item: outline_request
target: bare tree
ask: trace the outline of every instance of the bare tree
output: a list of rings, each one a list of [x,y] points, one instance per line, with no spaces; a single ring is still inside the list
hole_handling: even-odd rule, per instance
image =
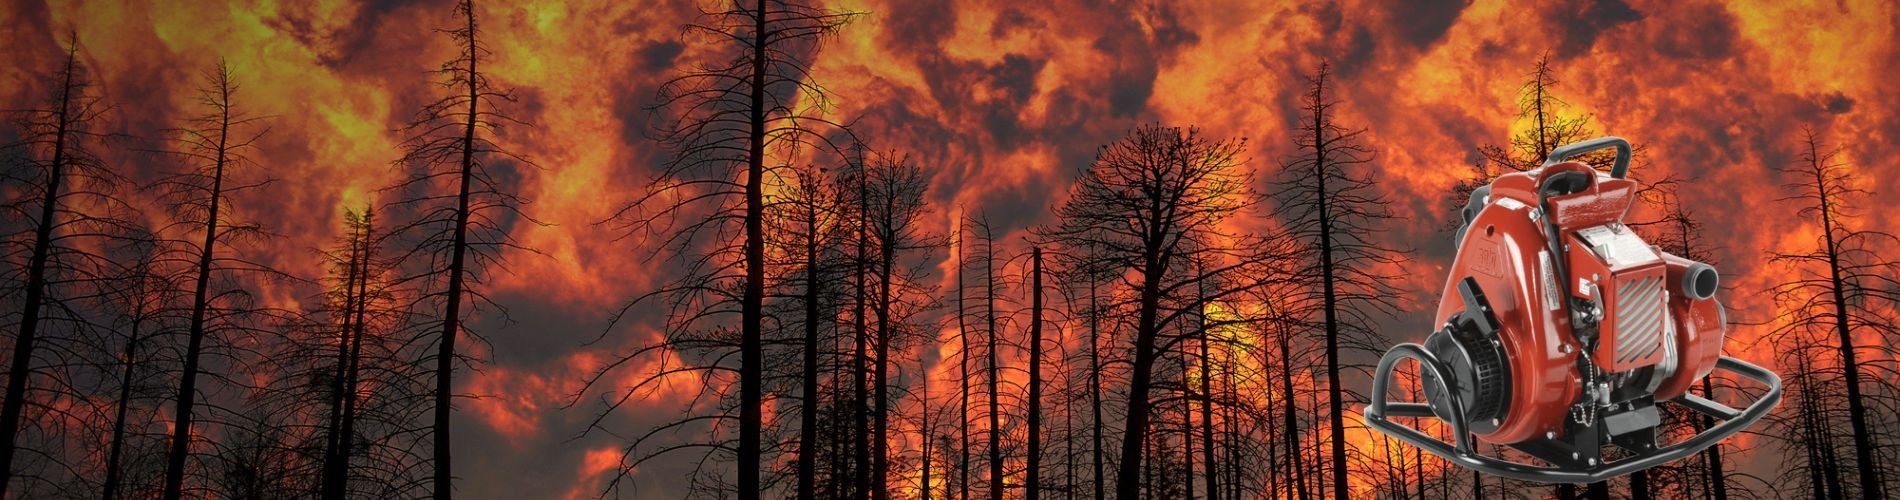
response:
[[[1799,214],[1820,228],[1820,237],[1812,249],[1793,253],[1776,253],[1771,260],[1797,272],[1800,277],[1777,286],[1772,291],[1783,312],[1775,321],[1780,335],[1795,330],[1823,329],[1832,335],[1840,369],[1855,460],[1853,467],[1860,488],[1852,494],[1837,490],[1835,494],[1873,498],[1884,498],[1883,470],[1875,454],[1879,447],[1869,420],[1876,417],[1865,402],[1870,378],[1862,372],[1870,369],[1854,339],[1866,333],[1890,343],[1900,332],[1889,313],[1900,297],[1900,263],[1883,257],[1900,238],[1880,231],[1854,228],[1854,199],[1866,192],[1856,187],[1852,172],[1838,157],[1839,150],[1827,147],[1811,128],[1805,128],[1800,162],[1782,169],[1789,180],[1786,187],[1794,193],[1782,199],[1803,204]]]
[[[890,461],[889,441],[891,352],[894,345],[919,335],[916,318],[933,307],[931,290],[922,284],[922,263],[907,263],[902,260],[928,260],[928,252],[941,245],[940,238],[924,231],[923,224],[927,208],[924,195],[929,183],[921,168],[910,162],[908,156],[879,155],[860,175],[868,178],[869,211],[859,215],[866,218],[870,236],[876,243],[876,260],[872,265],[877,285],[873,308],[877,323],[874,339],[874,400],[872,433],[873,447],[873,497],[881,499],[888,498]]]
[[[1032,247],[1032,274],[1030,291],[1032,312],[1029,329],[1029,373],[1027,405],[1027,454],[1024,485],[1026,499],[1039,500],[1041,492],[1041,479],[1040,474],[1042,453],[1041,430],[1042,397],[1043,331],[1043,253],[1041,247]]]
[[[398,306],[410,291],[397,289],[387,278],[397,263],[383,254],[384,235],[379,233],[374,210],[366,206],[361,212],[345,212],[346,236],[338,243],[339,249],[324,254],[332,268],[325,299],[329,321],[313,326],[316,331],[312,354],[324,352],[327,340],[335,343],[334,363],[313,360],[314,380],[328,380],[328,387],[310,400],[326,400],[326,421],[319,490],[325,498],[349,497],[355,479],[363,478],[371,489],[357,491],[376,495],[409,494],[409,472],[424,459],[411,454],[402,436],[427,408],[415,403],[417,394],[431,396],[421,379],[425,373],[407,360],[407,339],[417,337],[426,322],[416,321],[413,312]]]
[[[45,480],[16,470],[13,459],[23,446],[48,459],[40,462],[65,462],[61,451],[20,444],[23,430],[55,442],[69,434],[61,422],[75,420],[49,401],[62,396],[83,396],[88,390],[75,386],[78,369],[91,364],[78,359],[84,342],[104,327],[91,311],[122,283],[107,248],[148,240],[132,221],[139,218],[134,209],[118,197],[125,179],[107,166],[94,151],[107,136],[94,129],[96,123],[109,108],[95,92],[88,69],[79,59],[79,45],[74,34],[61,66],[44,79],[49,95],[35,108],[8,110],[15,120],[18,141],[0,146],[12,163],[0,178],[10,197],[0,208],[7,232],[0,236],[0,256],[7,265],[0,290],[13,339],[4,398],[0,402],[0,497],[16,479]]]
[[[1154,403],[1149,395],[1156,383],[1156,364],[1160,354],[1170,351],[1183,336],[1163,336],[1177,329],[1177,322],[1203,303],[1189,291],[1207,277],[1220,277],[1258,263],[1259,258],[1250,251],[1251,237],[1223,234],[1219,223],[1249,208],[1256,200],[1243,167],[1244,140],[1212,140],[1198,130],[1141,125],[1122,140],[1102,148],[1094,162],[1083,170],[1067,201],[1057,208],[1058,223],[1037,230],[1046,241],[1067,249],[1092,249],[1096,265],[1116,270],[1134,317],[1128,396],[1116,489],[1118,498],[1136,498],[1142,494],[1144,463],[1144,445],[1150,442]],[[1232,286],[1209,290],[1203,300],[1216,301],[1250,290],[1259,283],[1251,280],[1222,280]],[[1186,262],[1213,262],[1205,274],[1189,273]]]
[[[124,332],[123,349],[118,360],[120,370],[108,440],[100,498],[113,500],[126,496],[124,466],[128,443],[140,426],[133,424],[134,398],[143,398],[155,388],[145,380],[157,370],[148,359],[149,342],[176,327],[175,303],[180,295],[175,275],[159,269],[156,265],[164,258],[155,242],[133,246],[120,258],[124,265],[121,281],[108,296],[118,302],[112,328]]]
[[[800,272],[785,285],[795,288],[802,338],[800,350],[800,385],[801,417],[797,470],[797,496],[804,500],[817,498],[817,465],[823,446],[819,430],[819,415],[822,408],[820,389],[821,384],[822,330],[838,300],[832,281],[841,271],[836,264],[841,258],[838,246],[843,238],[845,211],[835,183],[820,169],[806,167],[793,170],[785,195],[787,199],[779,216],[784,254],[791,256],[786,264]]]
[[[1337,123],[1335,115],[1339,101],[1329,93],[1330,67],[1324,62],[1309,80],[1309,89],[1304,98],[1299,128],[1293,138],[1298,152],[1283,164],[1283,179],[1272,194],[1280,202],[1276,210],[1291,237],[1309,247],[1310,263],[1302,274],[1320,286],[1298,301],[1297,308],[1316,316],[1325,341],[1332,490],[1334,498],[1344,500],[1350,494],[1348,453],[1345,440],[1345,391],[1342,379],[1349,369],[1341,355],[1348,350],[1375,353],[1380,343],[1373,324],[1373,314],[1394,312],[1396,291],[1388,284],[1396,278],[1380,274],[1380,267],[1398,263],[1396,252],[1373,237],[1379,226],[1394,217],[1367,169],[1375,152],[1360,143],[1364,130],[1351,130]]]
[[[188,126],[175,131],[179,149],[173,152],[187,163],[186,169],[163,179],[153,186],[162,193],[175,225],[198,239],[187,247],[192,260],[188,276],[193,283],[182,370],[177,389],[164,492],[168,500],[185,496],[185,477],[195,433],[193,428],[205,353],[227,336],[257,331],[257,321],[270,319],[269,312],[252,304],[248,293],[235,281],[241,275],[257,277],[283,277],[273,271],[232,252],[219,252],[224,247],[265,237],[259,225],[233,217],[231,198],[270,184],[270,180],[249,180],[247,172],[258,167],[246,154],[263,133],[257,118],[244,113],[234,101],[238,88],[231,68],[222,63],[205,75],[206,83],[199,93],[199,104],[207,108],[206,113],[189,119]]]
[[[450,498],[453,493],[452,441],[453,379],[456,366],[474,363],[458,345],[465,335],[481,341],[480,336],[466,327],[469,317],[484,306],[502,310],[479,290],[488,271],[498,271],[502,251],[535,251],[518,245],[504,225],[516,220],[544,224],[521,211],[530,201],[515,193],[506,176],[536,166],[492,141],[508,125],[526,125],[507,114],[504,106],[515,101],[511,91],[494,86],[482,66],[489,54],[473,2],[462,0],[454,8],[456,23],[452,28],[437,30],[450,36],[457,54],[436,69],[442,94],[421,108],[405,129],[404,155],[396,163],[404,178],[386,189],[398,195],[386,208],[402,221],[391,228],[391,235],[407,245],[396,255],[409,271],[398,281],[415,284],[423,293],[413,295],[411,308],[429,312],[426,320],[439,323],[434,336],[434,352],[421,362],[434,361],[433,419],[430,426],[433,498]]]
[[[1458,214],[1464,209],[1472,191],[1488,184],[1504,173],[1526,171],[1540,166],[1552,150],[1563,145],[1594,137],[1595,133],[1590,126],[1592,116],[1567,114],[1564,109],[1570,105],[1554,94],[1560,82],[1551,63],[1549,53],[1544,53],[1535,61],[1533,70],[1525,76],[1526,80],[1518,88],[1517,119],[1528,121],[1529,128],[1511,137],[1508,145],[1485,145],[1477,148],[1481,158],[1471,165],[1466,177],[1460,179],[1447,203],[1454,215],[1448,220],[1447,228],[1454,228],[1463,222]],[[1605,164],[1606,156],[1596,154],[1583,156],[1583,160],[1595,164]]]
[[[967,324],[966,291],[967,257],[965,253],[964,230],[968,225],[960,223],[953,245],[957,264],[955,321],[957,325],[959,346],[958,351],[959,419],[958,424],[959,446],[956,464],[958,469],[957,482],[958,500],[969,500],[969,491],[971,454],[970,425],[970,355],[971,351],[970,330]]]
[[[748,4],[733,0],[706,12],[685,30],[725,59],[697,67],[667,81],[660,91],[657,110],[667,112],[657,132],[672,152],[647,193],[620,208],[607,222],[624,236],[649,240],[655,253],[668,253],[688,263],[686,272],[658,291],[637,296],[621,309],[622,314],[649,300],[664,300],[674,312],[667,328],[670,344],[691,344],[689,352],[709,361],[686,370],[703,373],[737,373],[737,419],[722,416],[692,421],[736,426],[737,445],[710,444],[708,449],[721,450],[736,460],[737,484],[731,488],[742,498],[758,498],[762,491],[764,375],[763,312],[768,271],[765,256],[766,178],[778,168],[767,156],[782,153],[789,158],[815,144],[835,153],[824,132],[838,127],[822,116],[829,108],[828,91],[806,73],[819,42],[837,32],[856,15],[786,0],[761,0]],[[725,342],[701,341],[702,332],[726,328],[717,322],[737,319],[737,341]],[[736,370],[721,364],[734,351],[739,359]],[[617,405],[605,399],[603,412],[611,412]],[[659,351],[642,349],[629,356]]]
[[[999,291],[996,269],[995,240],[993,229],[985,216],[965,221],[970,227],[970,231],[978,236],[981,249],[979,257],[982,261],[983,273],[983,313],[985,337],[985,375],[987,411],[987,440],[989,496],[992,500],[1000,500],[1004,494],[1004,464],[1001,437],[1000,379],[998,319],[997,302]]]

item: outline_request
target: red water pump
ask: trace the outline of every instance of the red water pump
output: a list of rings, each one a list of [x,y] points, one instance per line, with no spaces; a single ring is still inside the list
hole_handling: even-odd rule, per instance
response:
[[[1623,138],[1605,137],[1556,148],[1539,169],[1503,175],[1473,192],[1457,236],[1458,250],[1435,320],[1443,327],[1429,335],[1424,344],[1399,344],[1385,354],[1374,373],[1373,397],[1364,414],[1369,426],[1463,466],[1509,478],[1550,483],[1591,483],[1690,456],[1755,423],[1780,401],[1780,378],[1767,370],[1721,354],[1727,319],[1716,297],[1720,275],[1709,265],[1672,255],[1646,243],[1622,222],[1636,197],[1637,182],[1626,178],[1632,148]],[[1728,371],[1766,386],[1757,401],[1739,410],[1688,392],[1692,383],[1714,370]],[[1660,443],[1661,403],[1679,404],[1721,422],[1679,442]],[[1395,366],[1404,359],[1417,360],[1426,402],[1387,402],[1386,393]],[[1450,424],[1451,444],[1394,421],[1393,417],[1435,417]],[[1473,439],[1515,448],[1548,465],[1537,465],[1481,454]],[[1614,147],[1615,163],[1608,175],[1571,158]],[[1615,460],[1606,460],[1605,444],[1628,451]]]

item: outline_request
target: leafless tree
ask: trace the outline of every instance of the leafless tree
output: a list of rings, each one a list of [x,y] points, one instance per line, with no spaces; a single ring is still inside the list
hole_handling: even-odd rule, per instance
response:
[[[235,99],[239,89],[232,68],[222,63],[205,75],[206,85],[200,89],[198,102],[206,112],[188,120],[186,126],[174,131],[178,148],[170,152],[185,161],[185,168],[152,185],[166,204],[174,230],[191,235],[182,242],[191,260],[186,278],[192,281],[182,368],[177,389],[164,492],[166,499],[183,498],[192,443],[200,433],[193,430],[200,393],[207,391],[197,380],[204,373],[221,380],[224,376],[218,365],[206,363],[207,354],[232,361],[224,368],[237,369],[245,362],[258,360],[227,340],[246,334],[262,334],[284,315],[280,312],[256,306],[242,279],[281,279],[286,277],[242,255],[244,244],[268,237],[259,224],[240,219],[232,206],[233,199],[272,183],[255,172],[261,168],[247,155],[264,132],[259,119],[244,112]]]
[[[894,346],[920,336],[920,317],[934,307],[933,290],[923,283],[923,261],[929,258],[929,252],[942,245],[941,238],[928,232],[923,226],[928,207],[924,202],[928,181],[922,169],[910,161],[908,156],[879,155],[862,174],[868,179],[870,200],[866,205],[871,210],[859,216],[866,218],[876,245],[874,269],[877,287],[873,311],[878,323],[874,339],[876,350],[873,361],[875,381],[872,435],[873,443],[874,498],[888,498],[890,489],[889,474],[890,467],[889,434],[892,351]]]
[[[1042,384],[1044,304],[1043,299],[1043,253],[1041,247],[1032,247],[1032,272],[1030,291],[1032,307],[1028,343],[1029,357],[1027,363],[1029,367],[1028,394],[1025,402],[1028,407],[1026,420],[1027,432],[1027,453],[1024,485],[1026,499],[1039,500],[1041,493],[1041,475],[1042,460],[1041,421],[1043,392]]]
[[[0,300],[13,341],[4,398],[0,403],[0,495],[5,495],[16,478],[53,487],[53,478],[15,468],[14,457],[23,450],[42,457],[32,469],[73,470],[79,464],[64,457],[59,441],[86,434],[83,429],[67,429],[66,421],[85,420],[50,402],[61,397],[88,394],[80,370],[90,368],[88,344],[111,330],[95,312],[122,283],[109,249],[150,241],[137,226],[138,213],[120,198],[120,188],[128,181],[95,153],[108,136],[96,128],[109,108],[97,93],[74,34],[60,67],[42,78],[48,94],[38,106],[7,111],[14,119],[17,141],[0,145],[8,163],[0,174],[0,191],[9,195],[0,209],[0,260],[5,266],[0,278]],[[21,497],[36,495],[32,490],[14,490]],[[109,353],[114,348],[94,345]]]
[[[1828,147],[1812,129],[1805,127],[1800,162],[1782,169],[1791,194],[1782,200],[1802,204],[1800,214],[1820,229],[1820,239],[1809,250],[1774,254],[1771,260],[1796,272],[1799,277],[1776,286],[1772,293],[1784,312],[1775,319],[1777,337],[1797,332],[1828,332],[1834,339],[1812,339],[1834,343],[1852,441],[1854,463],[1842,470],[1854,470],[1859,488],[1853,492],[1837,490],[1833,494],[1871,498],[1884,498],[1883,469],[1876,455],[1880,446],[1870,420],[1880,418],[1868,404],[1870,387],[1881,383],[1867,374],[1871,363],[1859,351],[1879,348],[1859,346],[1854,339],[1865,335],[1882,340],[1877,345],[1889,345],[1900,333],[1893,318],[1894,305],[1900,301],[1900,263],[1884,258],[1900,239],[1882,231],[1854,228],[1858,214],[1854,202],[1867,193],[1858,187],[1851,170],[1839,157],[1839,150]]]
[[[155,418],[156,408],[136,408],[135,404],[156,395],[161,387],[149,381],[163,372],[152,359],[153,340],[178,330],[179,318],[177,306],[183,288],[176,282],[180,275],[159,268],[157,264],[164,260],[163,250],[153,238],[145,243],[131,246],[115,260],[122,264],[119,282],[107,296],[114,300],[112,329],[122,334],[123,347],[117,360],[118,375],[104,466],[101,498],[113,500],[129,496],[125,471],[128,451],[138,454],[139,449],[133,441],[146,432]]]
[[[1001,367],[999,360],[999,318],[997,302],[1002,289],[1007,283],[999,283],[998,279],[994,229],[987,218],[980,215],[964,222],[967,232],[977,237],[979,248],[976,258],[980,259],[983,271],[982,294],[982,317],[984,325],[984,377],[987,411],[986,444],[988,472],[988,493],[991,500],[1000,500],[1004,494],[1004,455],[1002,442]]]
[[[1176,333],[1179,323],[1207,301],[1228,300],[1258,286],[1259,281],[1224,279],[1260,262],[1253,249],[1255,238],[1222,233],[1221,222],[1250,208],[1257,200],[1243,166],[1244,140],[1210,140],[1197,129],[1141,125],[1123,139],[1102,149],[1093,163],[1082,171],[1067,200],[1055,210],[1060,220],[1036,231],[1045,241],[1079,255],[1088,250],[1100,268],[1115,269],[1116,285],[1127,292],[1114,294],[1133,317],[1127,405],[1116,486],[1117,498],[1135,498],[1142,495],[1144,459],[1159,458],[1143,453],[1156,419],[1151,394],[1158,380],[1156,366],[1161,354],[1169,352],[1185,337]],[[1230,284],[1197,297],[1192,291],[1208,278]],[[1205,273],[1190,272],[1188,262],[1210,262]]]
[[[819,418],[823,407],[821,385],[823,374],[819,362],[826,357],[822,343],[838,307],[841,291],[833,281],[843,274],[842,246],[847,213],[837,185],[823,169],[804,167],[791,170],[784,194],[786,201],[771,215],[784,238],[773,243],[780,247],[784,268],[795,269],[780,287],[787,289],[788,305],[796,305],[798,311],[786,311],[785,317],[796,317],[800,331],[798,347],[800,419],[799,447],[796,459],[797,495],[802,500],[817,498],[818,464],[826,445],[820,435]]]
[[[1534,67],[1518,90],[1517,119],[1528,121],[1529,128],[1511,137],[1508,145],[1485,145],[1478,148],[1480,159],[1469,165],[1469,171],[1454,187],[1453,195],[1446,201],[1453,215],[1447,222],[1447,228],[1454,228],[1463,222],[1458,214],[1465,206],[1472,191],[1490,183],[1504,173],[1527,171],[1540,166],[1552,150],[1563,145],[1591,138],[1597,133],[1591,127],[1592,116],[1565,113],[1569,104],[1553,93],[1560,83],[1549,56],[1546,52],[1535,61]],[[1609,158],[1604,154],[1584,155],[1581,160],[1597,165],[1606,165]],[[1639,144],[1636,148],[1639,154],[1644,148]]]
[[[404,154],[394,165],[404,174],[397,183],[385,189],[397,196],[384,209],[401,221],[391,227],[390,236],[405,245],[395,254],[406,270],[396,282],[421,292],[410,297],[412,309],[429,312],[426,320],[440,324],[434,335],[434,352],[419,362],[434,364],[433,418],[430,426],[433,498],[449,498],[453,495],[452,432],[450,421],[455,396],[453,378],[457,366],[475,363],[458,345],[465,335],[480,343],[481,336],[467,327],[468,319],[485,307],[506,314],[480,290],[486,275],[500,271],[501,253],[508,251],[536,252],[515,242],[507,228],[516,221],[545,224],[522,212],[530,201],[517,194],[507,178],[538,167],[492,140],[510,126],[527,125],[509,115],[505,107],[516,100],[511,91],[494,86],[482,64],[490,56],[473,1],[463,0],[454,5],[454,27],[438,30],[452,39],[456,55],[436,69],[441,94],[420,109],[405,128]]]
[[[1400,263],[1401,253],[1374,238],[1381,225],[1395,218],[1368,169],[1375,152],[1360,143],[1364,130],[1350,130],[1335,120],[1339,100],[1329,93],[1330,68],[1324,62],[1309,80],[1309,89],[1304,98],[1299,128],[1293,137],[1297,152],[1282,165],[1282,179],[1271,195],[1278,201],[1276,212],[1287,227],[1288,235],[1308,246],[1310,259],[1302,275],[1317,285],[1288,308],[1313,315],[1314,326],[1323,331],[1330,440],[1331,490],[1335,498],[1343,500],[1350,494],[1348,453],[1345,440],[1345,399],[1344,376],[1353,368],[1341,356],[1350,352],[1376,353],[1382,343],[1373,325],[1375,315],[1395,312],[1393,277],[1382,274],[1380,268]]]
[[[742,498],[758,498],[761,492],[764,373],[763,315],[767,278],[765,215],[768,208],[765,186],[768,176],[779,167],[767,155],[784,153],[789,158],[814,145],[830,145],[825,133],[837,127],[823,116],[829,107],[828,91],[806,73],[819,42],[843,28],[856,14],[828,10],[797,1],[761,0],[748,4],[733,0],[707,11],[685,30],[725,59],[698,66],[664,83],[656,109],[666,113],[657,132],[672,153],[646,194],[626,204],[605,222],[625,236],[642,240],[657,254],[667,253],[688,264],[686,273],[659,290],[634,297],[622,310],[623,314],[646,301],[665,301],[673,313],[667,328],[668,342],[698,344],[689,352],[711,361],[687,370],[708,374],[737,372],[737,419],[720,416],[692,421],[737,426],[737,444],[709,443],[701,446],[728,453],[736,460],[737,484],[732,488]],[[738,320],[736,341],[703,343],[694,338],[702,332],[729,328],[719,322]],[[737,353],[738,369],[722,365],[729,353]],[[603,412],[614,410],[610,399]]]

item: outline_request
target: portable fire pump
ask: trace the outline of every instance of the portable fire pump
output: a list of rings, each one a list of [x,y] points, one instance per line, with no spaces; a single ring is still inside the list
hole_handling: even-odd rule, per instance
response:
[[[1364,417],[1371,427],[1465,467],[1508,478],[1549,483],[1591,483],[1619,476],[1692,455],[1757,422],[1781,400],[1781,383],[1776,374],[1721,353],[1727,320],[1716,296],[1720,276],[1711,266],[1659,251],[1621,222],[1636,198],[1637,182],[1626,178],[1632,147],[1622,138],[1606,137],[1558,147],[1538,169],[1499,176],[1493,183],[1475,190],[1463,212],[1456,257],[1435,318],[1442,326],[1420,344],[1398,344],[1383,356],[1374,374],[1373,395]],[[1757,400],[1740,410],[1689,392],[1690,384],[1716,370],[1727,371],[1766,386]],[[1659,404],[1676,403],[1720,422],[1678,442],[1664,444]],[[1416,360],[1425,402],[1387,402],[1387,389],[1398,362]],[[1449,424],[1452,443],[1394,421],[1393,417],[1435,417]],[[1515,448],[1548,466],[1509,460],[1479,451],[1478,441]],[[1614,167],[1606,174],[1572,158],[1614,147]],[[1627,451],[1606,457],[1607,444]]]

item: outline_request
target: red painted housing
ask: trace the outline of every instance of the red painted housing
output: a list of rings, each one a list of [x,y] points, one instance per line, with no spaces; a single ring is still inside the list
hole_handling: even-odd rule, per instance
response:
[[[1472,276],[1487,294],[1501,326],[1499,334],[1511,377],[1506,413],[1496,427],[1480,426],[1474,430],[1479,439],[1500,444],[1517,443],[1563,430],[1564,419],[1582,391],[1577,374],[1580,345],[1573,334],[1566,304],[1572,296],[1602,305],[1598,344],[1589,357],[1605,373],[1630,372],[1652,366],[1659,380],[1654,395],[1658,401],[1679,397],[1693,381],[1713,370],[1725,333],[1719,305],[1713,298],[1695,299],[1685,289],[1685,277],[1697,263],[1663,252],[1640,239],[1621,223],[1635,198],[1636,182],[1602,175],[1584,163],[1564,162],[1528,172],[1505,174],[1493,182],[1488,202],[1471,222],[1450,273],[1435,320],[1441,324],[1466,308],[1455,286],[1464,276]],[[1539,207],[1536,189],[1546,177],[1564,172],[1589,172],[1590,185],[1573,193],[1549,196],[1549,214]],[[1565,243],[1564,255],[1550,255],[1544,218],[1551,218]],[[1568,268],[1569,283],[1558,283],[1557,258]]]

